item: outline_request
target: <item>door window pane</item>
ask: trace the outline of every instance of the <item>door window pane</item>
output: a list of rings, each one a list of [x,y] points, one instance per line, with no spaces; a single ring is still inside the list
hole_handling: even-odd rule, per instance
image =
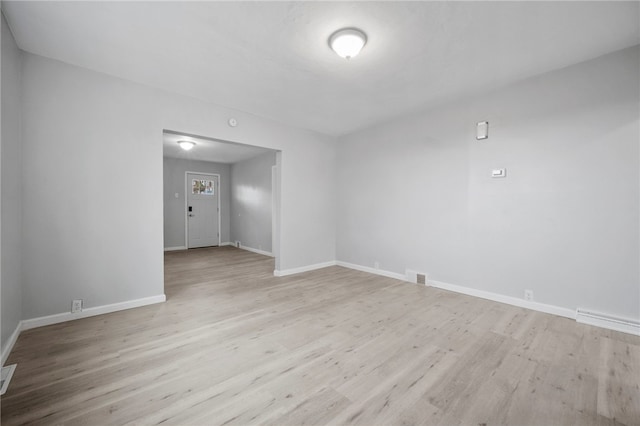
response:
[[[209,180],[192,179],[192,194],[209,195],[215,195],[215,188],[214,181]]]

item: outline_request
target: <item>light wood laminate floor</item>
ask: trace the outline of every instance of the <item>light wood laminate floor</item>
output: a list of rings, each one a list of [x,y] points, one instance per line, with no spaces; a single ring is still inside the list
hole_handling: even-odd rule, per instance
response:
[[[640,425],[640,338],[576,323],[572,320],[338,267],[280,278],[273,277],[273,259],[230,247],[167,253],[165,257],[166,303],[64,323],[23,332],[7,362],[19,364],[7,394],[1,399],[2,425],[39,424],[101,425],[108,424],[250,425],[354,424],[363,425],[436,424],[449,425]]]

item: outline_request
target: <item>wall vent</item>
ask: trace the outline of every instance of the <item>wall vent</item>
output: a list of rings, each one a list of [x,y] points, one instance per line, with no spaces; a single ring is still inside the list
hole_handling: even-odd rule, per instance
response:
[[[427,285],[427,274],[421,273],[416,272],[418,271],[406,269],[408,270],[405,271],[406,281],[407,281],[411,283],[421,284],[423,285]]]

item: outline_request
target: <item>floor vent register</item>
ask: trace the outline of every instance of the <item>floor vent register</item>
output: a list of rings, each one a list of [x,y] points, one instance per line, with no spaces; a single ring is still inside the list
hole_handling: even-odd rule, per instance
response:
[[[1,389],[0,391],[0,395],[4,395],[9,385],[9,383],[11,379],[16,368],[17,364],[13,364],[8,366],[2,367],[1,374],[1,381],[0,385]]]

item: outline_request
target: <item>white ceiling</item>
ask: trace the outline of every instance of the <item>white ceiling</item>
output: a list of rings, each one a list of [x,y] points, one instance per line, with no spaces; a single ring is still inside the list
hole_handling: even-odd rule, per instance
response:
[[[26,51],[294,125],[337,136],[407,113],[471,94],[480,93],[540,73],[556,69],[640,43],[639,2],[5,2],[1,4],[20,48]],[[333,31],[346,26],[359,27],[368,34],[368,42],[361,54],[349,62],[337,56],[328,48],[327,39]]]
[[[228,142],[220,141],[212,139],[177,133],[178,132],[165,131],[163,134],[163,155],[166,157],[225,163],[234,163],[252,158],[273,150],[252,146]],[[188,140],[193,141],[196,145],[191,151],[184,151],[177,143],[181,140]]]

